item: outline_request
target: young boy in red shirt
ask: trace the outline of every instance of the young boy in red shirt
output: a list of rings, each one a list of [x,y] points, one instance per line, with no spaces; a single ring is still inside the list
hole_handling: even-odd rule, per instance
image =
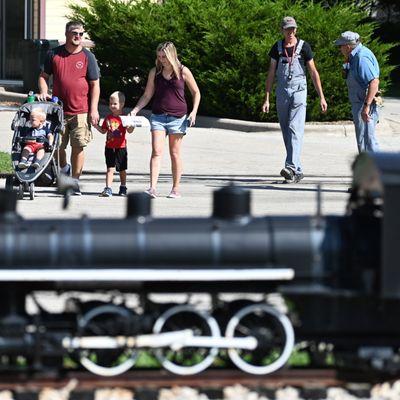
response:
[[[122,113],[125,101],[125,97],[123,93],[118,91],[111,94],[109,100],[109,106],[111,114],[107,115],[103,122],[101,128],[99,125],[97,128],[101,133],[106,134],[105,156],[107,168],[106,179],[106,186],[100,196],[103,197],[112,197],[112,190],[111,186],[115,169],[119,172],[120,178],[119,196],[127,196],[126,177],[127,159],[126,132],[130,133],[134,130],[133,126],[124,127],[120,117]]]

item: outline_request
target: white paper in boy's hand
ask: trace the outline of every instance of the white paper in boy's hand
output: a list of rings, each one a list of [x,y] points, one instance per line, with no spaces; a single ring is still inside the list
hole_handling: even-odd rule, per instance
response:
[[[122,123],[124,127],[130,126],[137,127],[150,127],[150,124],[148,119],[142,116],[120,116]]]

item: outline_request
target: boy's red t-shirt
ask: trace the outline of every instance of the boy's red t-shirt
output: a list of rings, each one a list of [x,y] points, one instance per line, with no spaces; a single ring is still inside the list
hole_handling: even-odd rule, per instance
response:
[[[102,124],[102,128],[107,130],[106,137],[106,148],[126,148],[126,128],[122,124],[121,118],[118,115],[117,117],[110,114],[104,120]]]

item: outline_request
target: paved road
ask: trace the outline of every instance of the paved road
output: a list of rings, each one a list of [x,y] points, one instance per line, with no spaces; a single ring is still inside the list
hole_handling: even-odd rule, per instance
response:
[[[351,181],[351,163],[356,153],[356,143],[351,125],[345,129],[320,126],[319,130],[311,129],[306,131],[303,154],[303,163],[305,178],[301,183],[294,185],[283,184],[279,172],[282,167],[284,158],[284,147],[280,132],[275,129],[258,132],[244,132],[244,128],[231,123],[231,129],[191,128],[183,143],[184,172],[181,199],[166,199],[171,187],[169,159],[166,146],[158,190],[162,196],[152,201],[154,215],[159,217],[174,216],[209,216],[212,211],[212,191],[230,183],[235,183],[252,191],[252,211],[254,215],[311,214],[316,211],[317,184],[322,184],[323,212],[327,214],[342,214],[348,197],[347,190]],[[18,212],[25,217],[79,217],[84,214],[94,217],[123,217],[125,213],[125,199],[117,196],[110,198],[101,198],[97,196],[103,188],[105,179],[104,146],[104,136],[96,131],[94,141],[87,147],[85,169],[81,182],[83,197],[72,197],[68,211],[61,210],[62,200],[53,188],[37,188],[37,194],[34,201],[27,199],[18,202]],[[148,187],[150,146],[150,133],[143,128],[138,128],[128,138],[129,161],[128,191],[142,191]],[[390,130],[385,119],[378,136],[383,151],[400,151],[400,117],[398,102],[387,108],[387,114],[394,116]],[[0,116],[0,151],[9,151],[12,134],[9,124],[15,112],[1,111]],[[118,192],[117,177],[112,188]],[[4,187],[4,180],[0,180],[0,187]]]

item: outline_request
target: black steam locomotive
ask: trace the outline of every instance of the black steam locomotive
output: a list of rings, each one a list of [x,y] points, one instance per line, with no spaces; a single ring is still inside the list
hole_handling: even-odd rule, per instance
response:
[[[353,365],[397,372],[400,365],[400,321],[397,317],[400,301],[400,269],[398,258],[400,218],[396,207],[400,204],[400,155],[380,153],[359,156],[355,162],[353,184],[345,216],[280,216],[256,218],[250,216],[250,193],[230,185],[215,192],[212,218],[155,219],[150,216],[150,200],[141,192],[128,195],[126,219],[23,220],[16,212],[16,194],[11,191],[0,191],[0,368],[39,370],[64,367],[67,360],[78,361],[87,369],[96,374],[107,376],[120,374],[134,366],[146,351],[155,354],[162,366],[172,372],[184,375],[198,373],[212,365],[217,357],[225,358],[247,373],[268,374],[285,365],[295,348],[307,351],[313,363],[323,363],[333,356],[335,365]],[[53,301],[61,303],[58,310],[51,309]]]

